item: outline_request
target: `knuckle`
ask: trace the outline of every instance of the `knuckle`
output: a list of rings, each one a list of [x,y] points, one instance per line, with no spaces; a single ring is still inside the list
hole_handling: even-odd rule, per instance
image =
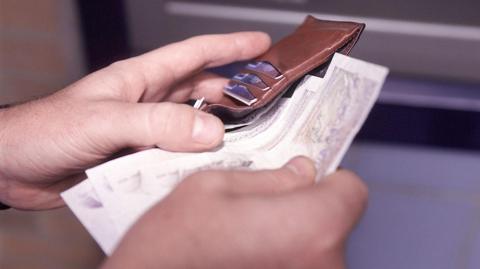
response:
[[[191,37],[185,40],[187,41],[193,43],[191,44],[196,44],[208,42],[213,41],[212,39],[213,39],[219,35],[213,34],[202,34],[204,35],[199,35]]]
[[[249,46],[246,41],[244,35],[241,36],[237,34],[238,35],[233,35],[231,40],[232,44],[232,50],[233,50],[235,54],[239,55],[240,58],[245,58],[249,56],[246,51],[245,48]]]
[[[346,185],[350,187],[354,193],[355,194],[351,196],[355,198],[357,204],[365,205],[367,201],[368,197],[368,188],[364,181],[356,174],[354,172],[347,170],[343,170],[339,172],[340,174],[340,178],[347,181]]]
[[[344,238],[334,233],[317,233],[316,240],[312,241],[313,252],[320,254],[324,253],[328,252],[327,253],[337,249],[342,246],[344,239]]]
[[[179,188],[191,193],[203,194],[208,193],[214,193],[224,189],[225,185],[225,181],[220,177],[218,173],[214,171],[201,171],[193,174],[189,176],[181,183],[180,182]]]
[[[212,37],[212,35],[199,35],[188,38],[183,43],[182,41],[182,45],[189,47],[195,48],[201,50],[198,52],[202,52],[203,48],[204,50],[205,43],[209,43]]]
[[[267,173],[267,174],[272,182],[273,182],[277,189],[289,189],[294,187],[298,183],[302,181],[301,177],[297,175],[291,171],[287,170],[279,170],[271,172]]]
[[[147,141],[151,144],[153,141],[157,141],[157,136],[165,133],[166,129],[167,128],[165,124],[156,124],[157,114],[157,110],[155,106],[152,106],[147,109],[146,113],[143,114],[144,120],[144,124],[145,128],[143,128],[145,131],[145,136],[147,137]]]
[[[207,39],[209,35],[196,35],[198,36],[194,36],[186,39],[185,41],[192,44],[196,44],[200,42],[200,43],[205,41],[206,37]]]
[[[122,70],[126,64],[127,60],[120,60],[116,61],[110,64],[107,68],[115,70]]]
[[[315,211],[306,210],[304,211],[298,209],[307,206],[304,204],[296,204],[294,202],[283,209],[283,216],[293,221],[282,223],[283,227],[287,234],[294,234],[298,233],[298,228],[300,224],[302,228],[301,235],[294,238],[290,238],[290,240],[296,242],[295,246],[302,248],[304,252],[319,254],[327,252],[336,248],[342,244],[344,237],[332,216],[326,213],[325,212],[326,205],[307,205],[310,207],[316,207]],[[291,215],[295,216],[293,219]]]
[[[128,63],[127,65],[127,60],[121,60],[113,63],[104,69],[104,71],[108,72],[111,78],[117,80],[122,83],[126,83],[128,82],[128,78],[126,75],[129,73],[124,71],[126,70]]]
[[[289,189],[302,186],[308,183],[310,183],[310,179],[308,177],[302,176],[294,172],[289,168],[283,168],[285,169],[276,170],[269,173],[271,175],[272,181],[273,181],[278,184],[277,185],[283,189],[287,188],[288,189]]]
[[[131,58],[127,59],[121,60],[115,62],[111,64],[108,68],[114,71],[120,75],[124,80],[125,81],[137,80],[143,78],[142,76],[139,76],[142,65],[142,63],[135,58]]]
[[[366,204],[368,199],[369,193],[368,187],[363,181],[359,180],[357,182],[359,186],[358,187],[358,195],[360,202],[364,205]]]
[[[351,180],[360,180],[360,177],[356,174],[353,172],[349,170],[341,170],[337,173],[340,175],[342,175],[342,177],[347,178]]]
[[[144,88],[147,83],[145,77],[138,67],[131,68],[136,65],[135,61],[131,58],[114,62],[107,67],[101,70],[101,72],[105,72],[103,78],[103,82],[107,84],[108,87],[114,90],[125,95],[124,99],[130,99],[129,94],[133,94],[130,92],[136,92],[136,89],[140,88]],[[126,89],[126,91],[117,91],[120,89]]]
[[[158,106],[158,110],[152,111],[151,122],[154,126],[158,125],[161,129],[161,135],[168,137],[185,141],[187,138],[189,141],[193,127],[194,119],[195,115],[193,110],[186,105],[169,103],[164,103],[160,106]],[[158,115],[162,115],[161,118],[161,122],[154,122],[153,118],[154,119],[158,118]]]
[[[345,224],[337,220],[343,218],[342,214],[347,213],[343,211],[335,210],[336,214],[328,213],[329,209],[325,209],[314,214],[306,217],[310,219],[310,221],[305,229],[307,229],[309,236],[313,241],[310,241],[314,250],[318,253],[334,249],[340,246],[343,242],[345,240],[346,234]]]

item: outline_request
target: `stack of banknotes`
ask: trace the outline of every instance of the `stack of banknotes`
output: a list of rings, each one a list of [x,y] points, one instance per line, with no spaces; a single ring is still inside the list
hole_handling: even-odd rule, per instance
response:
[[[156,148],[135,153],[102,164],[86,171],[88,178],[70,189],[61,194],[65,202],[102,248],[105,253],[110,254],[126,232],[147,210],[166,196],[187,176],[197,171],[209,169],[265,169],[278,168],[294,156],[301,155],[307,156],[314,160],[318,171],[318,180],[335,170],[341,161],[346,151],[365,120],[377,98],[388,72],[387,68],[335,53],[325,77],[306,76],[296,87],[291,98],[280,98],[273,104],[247,117],[244,121],[225,128],[236,128],[225,134],[224,141],[220,147],[212,151],[199,153],[175,153]]]

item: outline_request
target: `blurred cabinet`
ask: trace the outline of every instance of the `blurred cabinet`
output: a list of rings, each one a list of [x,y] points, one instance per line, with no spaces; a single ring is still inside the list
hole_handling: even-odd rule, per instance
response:
[[[23,101],[39,97],[60,89],[80,77],[85,72],[81,40],[78,26],[75,2],[71,0],[66,1],[61,0],[28,1],[6,0],[0,0],[0,104]]]
[[[394,73],[480,83],[480,17],[478,13],[480,2],[472,0],[461,0],[453,2],[446,0],[402,1],[377,1],[373,0],[361,1],[347,0],[330,1],[296,0],[269,0],[261,1],[245,0],[223,1],[217,0],[177,1],[126,0],[131,42],[133,48],[140,51],[198,34],[238,31],[243,30],[261,30],[270,33],[275,40],[292,31],[296,25],[300,23],[306,14],[312,14],[319,18],[328,19],[361,21],[367,23],[367,27],[364,35],[353,52],[355,56],[390,67]]]

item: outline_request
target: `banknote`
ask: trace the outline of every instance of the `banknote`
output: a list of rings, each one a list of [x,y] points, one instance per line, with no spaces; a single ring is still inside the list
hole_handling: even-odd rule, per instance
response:
[[[198,171],[210,169],[263,169],[278,168],[294,156],[305,155],[314,160],[318,173],[317,180],[334,171],[362,125],[378,96],[388,72],[387,68],[339,54],[335,54],[324,78],[306,76],[296,87],[291,98],[280,98],[274,104],[235,126],[234,130],[226,133],[222,145],[211,151],[199,153],[173,153],[156,148],[143,151],[122,157],[105,163],[86,171],[88,178],[62,195],[67,204],[107,254],[110,254],[126,232],[146,211],[165,197],[186,177]],[[274,72],[260,64],[251,68],[260,68]]]
[[[90,180],[84,180],[84,181],[61,194],[63,199],[67,202],[68,206],[77,217],[105,253],[110,254],[118,243],[122,236],[115,227],[113,222],[107,211],[107,210],[102,201],[95,191]]]

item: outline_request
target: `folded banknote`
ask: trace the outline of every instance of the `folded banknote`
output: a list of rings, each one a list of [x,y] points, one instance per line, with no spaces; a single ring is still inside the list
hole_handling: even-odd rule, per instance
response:
[[[299,155],[309,156],[314,161],[318,172],[317,181],[337,168],[350,144],[364,122],[377,98],[388,72],[387,68],[339,54],[335,54],[324,78],[306,75],[296,87],[291,98],[279,98],[271,105],[234,126],[233,131],[227,132],[222,145],[211,151],[199,153],[187,153],[169,152],[158,148],[142,151],[113,160],[87,170],[87,179],[61,194],[66,203],[106,253],[110,255],[123,236],[142,214],[165,197],[187,176],[198,171],[209,169],[268,169],[280,167],[293,157]]]

